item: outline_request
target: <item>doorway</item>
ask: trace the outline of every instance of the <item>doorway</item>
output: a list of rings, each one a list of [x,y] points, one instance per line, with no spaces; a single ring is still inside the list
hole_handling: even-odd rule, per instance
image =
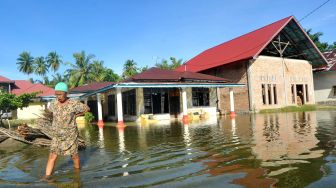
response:
[[[180,93],[178,89],[176,88],[169,90],[169,100],[170,114],[175,116],[176,118],[177,116],[180,112]]]
[[[296,85],[296,91],[297,105],[304,105],[304,98],[303,85]]]
[[[89,100],[87,104],[90,109],[90,111],[93,115],[95,118],[95,120],[98,120],[98,112],[97,105],[97,101],[93,100]]]

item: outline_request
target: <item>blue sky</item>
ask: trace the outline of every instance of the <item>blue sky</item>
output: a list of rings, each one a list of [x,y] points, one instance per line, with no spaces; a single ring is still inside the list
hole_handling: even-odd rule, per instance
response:
[[[63,58],[64,62],[73,62],[72,53],[84,50],[88,53],[96,55],[96,59],[103,60],[106,66],[111,68],[119,75],[122,71],[122,65],[128,59],[133,59],[141,66],[152,66],[163,58],[167,59],[171,56],[187,60],[209,48],[280,19],[293,14],[299,20],[326,0],[300,0],[296,1],[284,0],[280,1],[274,0],[237,0],[233,1],[221,0],[96,0],[0,0],[0,75],[13,79],[27,79],[27,76],[17,70],[16,59],[21,52],[28,51],[35,57],[40,56],[46,56],[49,51],[57,51]],[[336,40],[336,0],[332,0],[300,23],[305,28],[311,28],[315,31],[320,31],[324,33],[322,41],[332,42]],[[67,68],[63,66],[60,72]]]

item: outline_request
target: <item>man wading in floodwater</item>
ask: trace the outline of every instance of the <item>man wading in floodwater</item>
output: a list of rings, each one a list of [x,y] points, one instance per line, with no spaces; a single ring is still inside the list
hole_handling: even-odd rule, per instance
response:
[[[45,179],[48,179],[52,173],[57,156],[60,155],[66,156],[71,155],[74,165],[75,170],[80,168],[80,159],[78,153],[78,139],[79,133],[75,121],[76,117],[82,115],[89,110],[88,106],[76,100],[68,99],[67,96],[68,91],[68,87],[65,83],[61,82],[55,86],[55,93],[57,100],[52,102],[49,107],[49,111],[53,113],[52,130],[54,130],[54,136],[51,142],[50,152],[46,169]]]

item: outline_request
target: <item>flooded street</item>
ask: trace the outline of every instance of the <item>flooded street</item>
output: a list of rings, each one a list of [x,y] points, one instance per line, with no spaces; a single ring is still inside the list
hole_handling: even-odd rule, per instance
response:
[[[229,117],[213,120],[192,122],[186,126],[179,122],[165,123],[158,125],[133,125],[129,123],[126,128],[116,128],[114,124],[107,124],[103,129],[93,126],[80,127],[80,133],[86,139],[89,146],[86,150],[80,152],[82,167],[81,172],[73,172],[72,159],[65,157],[59,157],[55,168],[54,181],[49,183],[45,183],[38,181],[44,173],[49,149],[36,147],[15,142],[5,146],[0,144],[0,187],[72,187],[199,187],[324,187],[336,187],[336,152],[335,148],[336,142],[336,111],[318,111],[312,112],[243,115],[238,115],[233,121]]]

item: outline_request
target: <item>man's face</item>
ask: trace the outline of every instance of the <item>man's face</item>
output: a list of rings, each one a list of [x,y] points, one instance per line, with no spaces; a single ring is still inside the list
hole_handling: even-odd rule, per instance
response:
[[[67,93],[62,91],[55,91],[55,95],[56,95],[58,101],[62,103],[66,101],[67,97]]]

